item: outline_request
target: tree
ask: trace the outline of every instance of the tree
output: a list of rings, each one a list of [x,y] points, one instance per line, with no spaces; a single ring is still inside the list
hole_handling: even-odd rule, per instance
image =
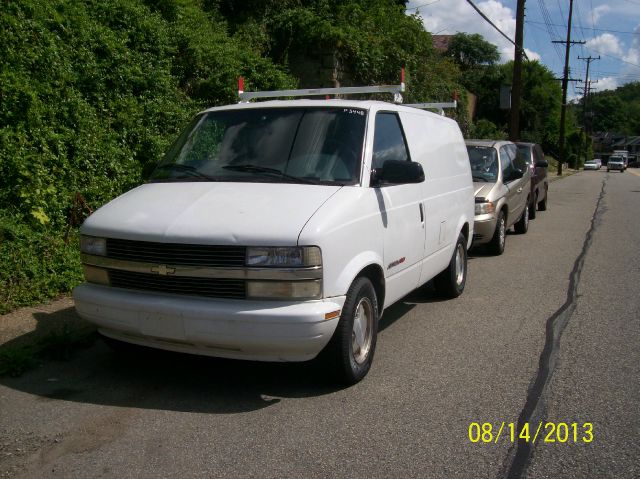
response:
[[[495,45],[485,40],[481,35],[477,34],[457,33],[451,39],[446,54],[449,57],[457,64],[458,64],[463,72],[476,68],[481,65],[492,65],[499,61],[500,57],[499,51]]]

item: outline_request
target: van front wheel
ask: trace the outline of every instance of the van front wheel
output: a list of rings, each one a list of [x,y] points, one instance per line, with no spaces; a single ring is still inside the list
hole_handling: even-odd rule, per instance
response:
[[[376,344],[378,325],[378,304],[375,290],[370,280],[365,277],[358,277],[353,283],[349,289],[336,331],[326,348],[324,354],[332,373],[341,383],[349,385],[357,383],[366,376],[371,366]]]
[[[464,289],[466,283],[467,267],[467,259],[466,238],[460,233],[456,244],[452,258],[447,268],[434,278],[434,283],[437,292],[440,296],[453,299],[461,295]]]

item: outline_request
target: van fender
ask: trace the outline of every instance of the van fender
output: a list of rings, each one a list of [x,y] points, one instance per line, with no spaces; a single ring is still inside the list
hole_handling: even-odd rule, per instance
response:
[[[473,220],[470,220],[464,215],[459,218],[457,226],[455,231],[456,233],[453,241],[457,241],[458,236],[462,231],[465,224],[469,224],[469,229],[467,237],[467,250],[471,247],[473,236]]]
[[[352,283],[362,270],[369,266],[374,265],[380,268],[384,275],[383,258],[377,253],[373,251],[365,251],[352,258],[339,274],[334,287],[336,295],[346,295],[347,292]]]

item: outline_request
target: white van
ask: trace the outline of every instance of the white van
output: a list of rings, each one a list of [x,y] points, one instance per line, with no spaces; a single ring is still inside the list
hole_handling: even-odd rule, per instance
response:
[[[465,287],[467,250],[473,237],[474,195],[466,147],[457,124],[448,118],[406,106],[374,101],[321,100],[288,100],[214,107],[199,114],[180,136],[145,183],[108,203],[89,217],[81,228],[81,252],[86,282],[73,290],[77,313],[98,326],[101,333],[112,340],[182,352],[232,358],[271,361],[306,361],[323,352],[341,382],[355,383],[367,374],[373,358],[379,320],[384,309],[434,277],[437,290],[447,297],[459,296]]]

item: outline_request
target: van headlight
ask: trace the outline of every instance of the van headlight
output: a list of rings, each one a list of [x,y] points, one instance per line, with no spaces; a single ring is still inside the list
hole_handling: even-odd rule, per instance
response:
[[[322,266],[322,261],[320,248],[315,246],[306,246],[302,247],[248,247],[246,255],[246,265],[257,267],[305,267]]]
[[[106,239],[104,238],[82,235],[80,239],[80,246],[81,252],[92,255],[105,256],[106,254]]]
[[[291,299],[319,299],[322,293],[321,280],[302,280],[298,281],[247,281],[247,299],[280,299],[284,300]]]

